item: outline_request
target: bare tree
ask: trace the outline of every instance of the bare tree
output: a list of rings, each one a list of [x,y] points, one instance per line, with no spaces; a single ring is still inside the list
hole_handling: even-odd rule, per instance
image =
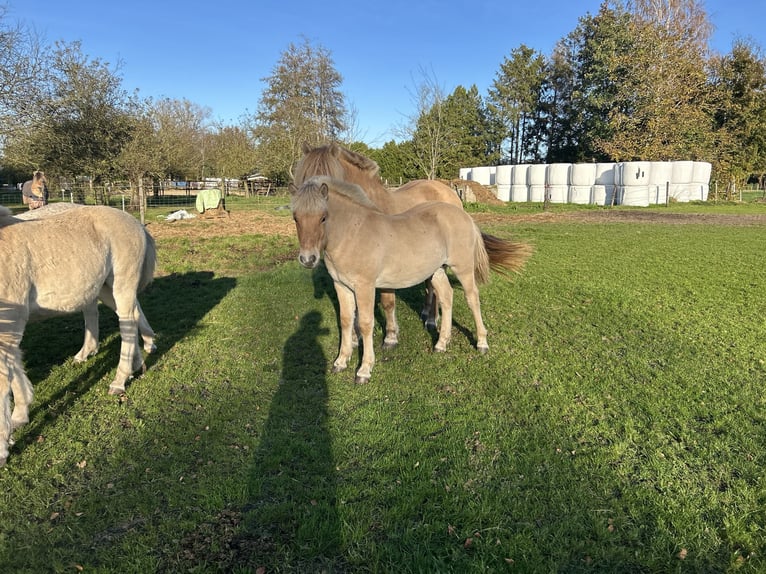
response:
[[[402,139],[411,142],[409,149],[412,155],[411,160],[426,179],[434,179],[448,140],[447,135],[448,128],[444,114],[445,92],[433,73],[420,67],[420,80],[413,80],[414,88],[410,93],[415,112],[405,118],[405,122],[394,130],[395,134]]]

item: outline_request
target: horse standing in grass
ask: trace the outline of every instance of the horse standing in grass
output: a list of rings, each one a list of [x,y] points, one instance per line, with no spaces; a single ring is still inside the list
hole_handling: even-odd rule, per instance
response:
[[[449,266],[462,285],[476,325],[477,349],[482,352],[488,351],[487,332],[481,317],[478,286],[488,279],[491,263],[480,231],[470,216],[462,208],[439,201],[426,202],[397,215],[385,214],[369,199],[360,186],[328,177],[317,176],[306,180],[300,188],[291,185],[291,205],[300,245],[299,262],[307,268],[316,268],[323,253],[327,269],[334,282],[340,308],[341,341],[339,353],[332,370],[338,372],[346,369],[352,350],[352,330],[356,310],[363,348],[361,365],[356,374],[356,383],[369,382],[375,359],[372,338],[375,292],[376,287],[391,290],[415,285],[430,277],[441,307],[442,319],[435,351],[445,351],[451,336],[452,320],[452,287],[443,267]],[[506,255],[500,267],[510,271],[519,271],[529,254],[528,246],[509,243]]]
[[[25,373],[19,348],[27,322],[32,318],[40,318],[83,310],[101,297],[112,300],[119,319],[121,342],[120,359],[117,371],[109,389],[111,395],[125,392],[125,382],[136,372],[146,368],[137,340],[140,309],[137,303],[137,293],[153,279],[156,256],[153,240],[140,223],[130,215],[109,207],[98,206],[72,209],[50,218],[27,221],[12,218],[6,207],[0,209],[0,259],[3,263],[3,271],[0,275],[0,467],[6,463],[12,430],[28,421],[28,409],[33,397],[32,386]],[[10,412],[10,393],[14,397],[14,409]]]
[[[85,330],[83,346],[74,357],[75,362],[84,362],[99,351],[99,338],[98,300],[94,301],[83,308]],[[80,204],[59,202],[45,205],[41,208],[21,213],[11,218],[0,218],[0,226],[9,224],[17,219],[28,221],[33,220],[44,219],[64,213],[72,209],[91,209]],[[157,350],[154,340],[156,336],[137,300],[139,319],[138,326],[140,335],[143,341],[144,352],[151,353]],[[99,294],[99,300],[111,309],[116,312],[116,302],[107,284]],[[153,239],[144,228],[148,241],[153,243]]]
[[[418,180],[410,182],[393,191],[384,186],[379,175],[379,168],[376,162],[362,155],[347,149],[335,143],[313,148],[304,143],[302,150],[304,155],[295,167],[294,174],[294,184],[299,188],[306,179],[315,176],[328,176],[361,186],[370,199],[383,213],[392,214],[401,213],[425,201],[441,201],[462,208],[462,202],[456,192],[446,184],[433,180]],[[386,317],[386,330],[383,347],[388,348],[394,347],[398,342],[399,329],[395,313],[395,295],[393,291],[381,290],[380,300]],[[421,317],[428,327],[436,328],[438,313],[438,304],[428,278],[426,278],[426,297]]]

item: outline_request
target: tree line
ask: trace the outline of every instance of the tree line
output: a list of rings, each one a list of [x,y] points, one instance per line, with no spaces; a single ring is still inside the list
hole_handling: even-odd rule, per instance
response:
[[[753,39],[737,39],[728,54],[713,53],[709,47],[712,25],[701,3],[695,0],[611,0],[603,2],[596,14],[581,17],[575,29],[557,43],[549,55],[520,44],[503,60],[487,93],[482,95],[474,85],[446,92],[435,77],[425,72],[413,91],[413,112],[391,141],[376,149],[356,140],[355,109],[344,99],[341,76],[328,50],[305,40],[287,47],[267,78],[255,112],[243,115],[235,126],[212,121],[210,110],[185,99],[143,98],[123,87],[119,64],[83,55],[80,42],[46,44],[28,28],[12,22],[0,10],[0,177],[7,182],[22,181],[38,168],[61,181],[84,181],[90,186],[108,182],[127,182],[138,198],[146,181],[197,180],[209,177],[238,178],[257,172],[279,182],[286,182],[305,142],[313,145],[336,140],[378,161],[383,177],[393,183],[421,178],[455,178],[460,167],[538,162],[569,162],[689,159],[712,162],[716,180],[729,186],[766,171],[766,61]]]

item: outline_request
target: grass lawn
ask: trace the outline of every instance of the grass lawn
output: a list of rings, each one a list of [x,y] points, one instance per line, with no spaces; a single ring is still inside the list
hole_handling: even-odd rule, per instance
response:
[[[70,360],[81,344],[82,317],[64,317],[30,325],[21,346],[36,395],[29,424],[17,431],[7,466],[0,470],[0,571],[5,572],[634,572],[762,572],[766,567],[766,398],[766,278],[763,225],[643,223],[516,217],[539,212],[540,206],[474,207],[470,211],[506,215],[482,226],[484,231],[533,243],[536,251],[523,274],[509,281],[498,275],[480,291],[491,352],[481,356],[474,348],[473,320],[456,283],[453,341],[446,355],[431,352],[436,336],[420,325],[421,287],[399,291],[400,345],[389,353],[380,351],[370,385],[354,385],[354,366],[339,375],[329,372],[339,346],[335,299],[328,274],[299,267],[295,238],[248,235],[221,240],[209,251],[181,238],[158,239],[160,274],[140,301],[158,336],[158,353],[147,357],[147,374],[132,381],[124,398],[106,395],[120,352],[115,317],[102,311],[102,347],[97,356],[81,366]],[[665,209],[680,213],[763,215],[766,207],[674,206]],[[232,207],[274,211],[280,199]],[[383,340],[379,316],[375,344]]]

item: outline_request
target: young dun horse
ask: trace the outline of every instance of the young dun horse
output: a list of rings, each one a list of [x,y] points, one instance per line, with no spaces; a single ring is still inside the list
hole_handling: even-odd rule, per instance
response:
[[[294,173],[294,183],[298,188],[309,177],[321,175],[328,176],[361,186],[373,203],[383,212],[389,214],[401,213],[421,203],[428,201],[442,201],[462,208],[462,202],[458,195],[446,184],[433,180],[418,180],[410,182],[393,192],[384,186],[380,178],[378,164],[365,156],[349,150],[335,143],[313,148],[304,143],[302,150],[304,155],[296,166]],[[395,313],[395,294],[391,291],[382,291],[380,299],[386,318],[386,330],[383,348],[393,348],[398,342],[398,325]],[[428,279],[426,279],[426,298],[421,313],[421,317],[428,327],[436,328],[438,313],[438,305]]]
[[[156,258],[154,242],[138,221],[130,215],[109,207],[75,208],[48,219],[21,221],[10,217],[7,209],[0,207],[0,219],[8,218],[0,228],[0,259],[3,263],[3,272],[0,276],[0,467],[6,463],[12,430],[27,422],[29,405],[33,397],[33,390],[24,370],[19,347],[28,320],[82,310],[102,296],[113,300],[119,320],[121,341],[120,360],[115,377],[108,390],[112,394],[124,393],[126,381],[136,372],[146,368],[137,341],[139,310],[136,294],[152,280]],[[10,412],[10,393],[14,397],[14,409]]]
[[[385,214],[368,198],[359,186],[328,177],[318,176],[306,180],[300,188],[291,187],[292,198],[291,205],[300,245],[299,262],[307,268],[316,268],[323,252],[326,267],[334,282],[339,302],[341,335],[340,351],[333,365],[333,372],[346,369],[352,350],[352,331],[356,309],[363,348],[361,365],[356,374],[356,383],[369,382],[375,358],[372,337],[375,288],[392,289],[411,287],[430,277],[441,306],[442,319],[435,351],[445,351],[451,336],[452,318],[452,289],[443,267],[449,266],[462,285],[476,324],[478,351],[488,351],[487,334],[480,311],[478,285],[486,281],[490,270],[490,261],[480,232],[470,216],[462,208],[442,202],[426,202],[397,215]],[[518,252],[516,258],[506,260],[505,269],[517,270],[526,257]]]
[[[85,328],[84,341],[81,348],[74,357],[75,362],[83,362],[98,352],[99,342],[98,299],[84,307],[83,311]],[[14,218],[0,218],[0,226],[10,223],[15,219],[30,220],[45,219],[65,212],[75,208],[84,208],[80,204],[60,202],[58,203],[48,204],[38,209],[17,214]],[[139,316],[138,326],[140,335],[143,341],[143,345],[145,353],[153,353],[157,348],[154,341],[155,334],[137,300],[137,305]],[[109,286],[105,285],[99,296],[100,301],[116,312],[116,305]],[[148,241],[153,242],[153,238],[148,237]]]
[[[368,197],[385,214],[398,214],[427,201],[440,201],[462,208],[462,201],[451,187],[441,182],[432,180],[414,180],[393,191],[384,186],[380,178],[378,164],[367,157],[334,143],[313,148],[304,143],[302,159],[298,162],[294,171],[294,184],[298,187],[311,176],[328,176],[361,186]],[[518,271],[531,252],[530,246],[521,243],[506,241],[482,232],[482,237],[492,268],[501,272],[508,269]],[[398,326],[395,314],[395,294],[391,291],[382,291],[380,299],[386,316],[386,331],[383,348],[396,346],[398,339]],[[421,315],[427,327],[435,328],[438,316],[438,304],[427,279],[426,284],[426,299]]]

